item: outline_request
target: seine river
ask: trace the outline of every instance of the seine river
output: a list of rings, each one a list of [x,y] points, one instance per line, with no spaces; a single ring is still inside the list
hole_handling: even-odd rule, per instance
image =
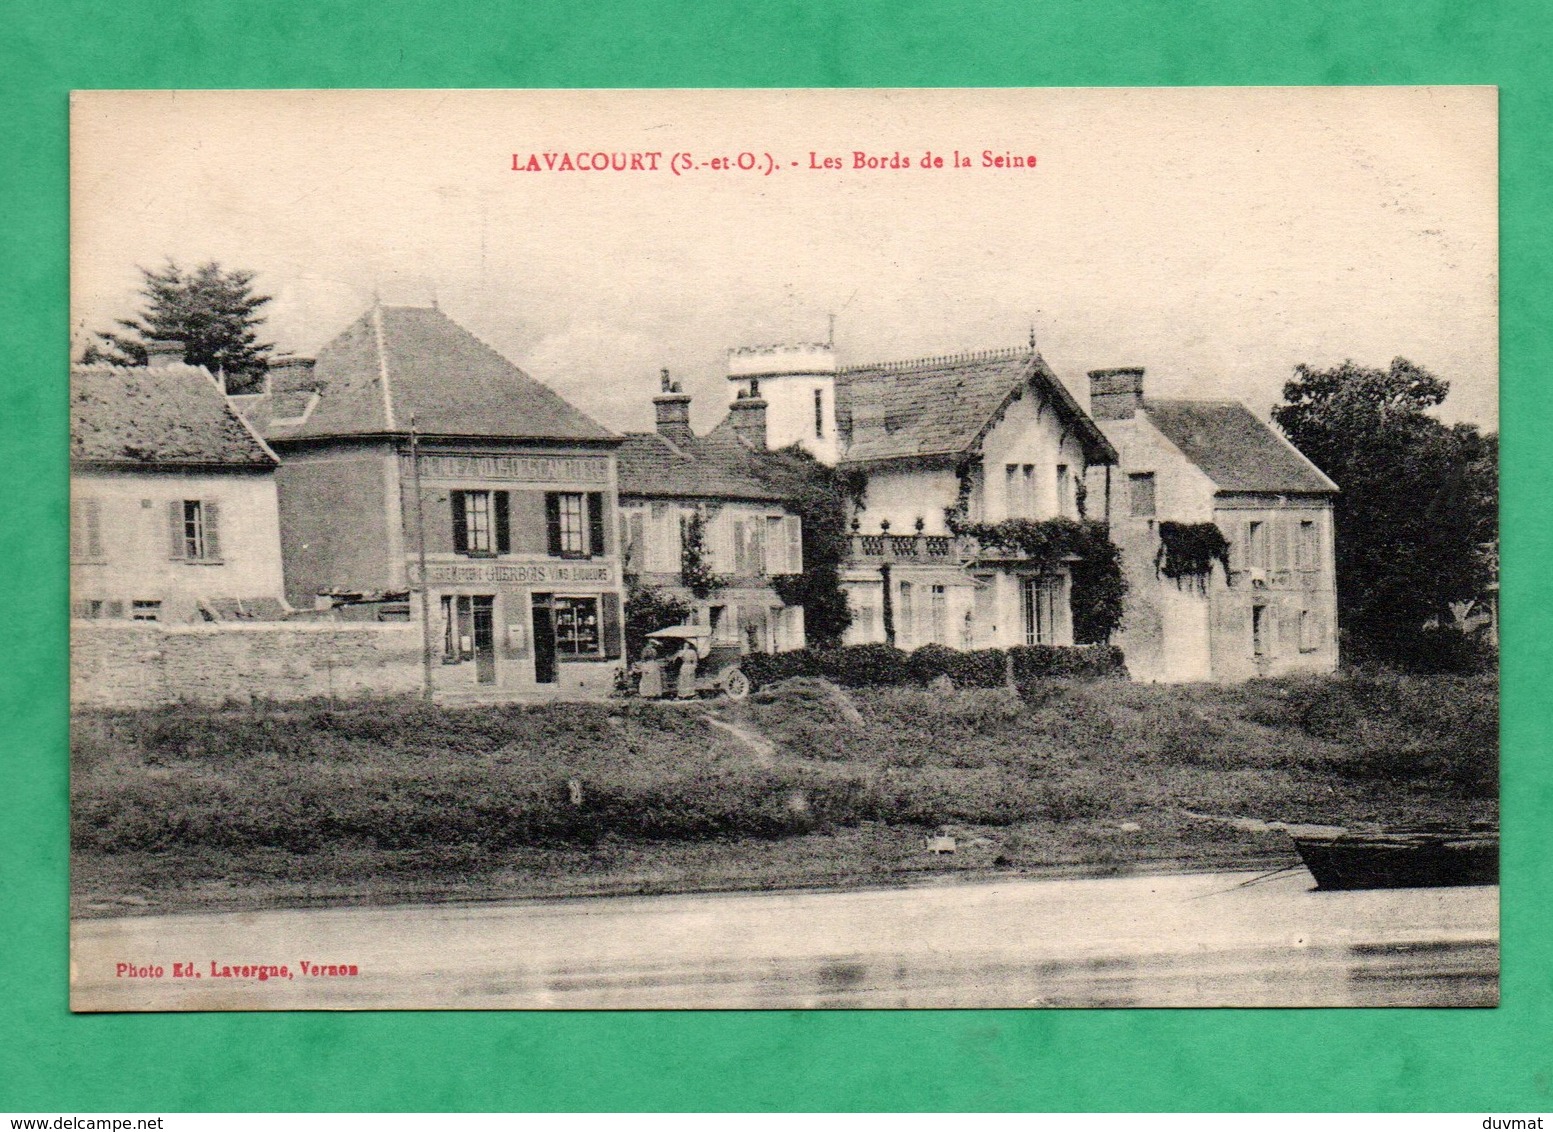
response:
[[[1303,869],[1263,879],[1252,873],[1223,872],[1096,879],[959,880],[860,890],[633,897],[130,917],[76,921],[72,928],[72,1006],[75,1010],[342,1009],[412,1008],[501,1009],[1334,1006],[1491,1006],[1498,1000],[1498,888],[1491,887],[1319,893]]]

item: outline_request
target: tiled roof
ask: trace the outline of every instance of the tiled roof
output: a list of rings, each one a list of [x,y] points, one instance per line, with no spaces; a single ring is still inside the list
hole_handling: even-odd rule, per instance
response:
[[[838,424],[844,443],[843,463],[865,463],[910,457],[955,456],[973,450],[1015,396],[1029,386],[1047,398],[1082,444],[1090,463],[1113,463],[1116,457],[1111,445],[1037,353],[1027,350],[1007,350],[906,362],[850,367],[836,373]]]
[[[98,364],[71,368],[71,462],[142,467],[169,466],[228,466],[272,468],[279,462],[273,452],[234,411],[206,368],[179,364],[151,367],[124,367]]]
[[[408,433],[413,415],[416,430],[426,435],[571,441],[612,440],[615,435],[517,367],[435,308],[381,306],[371,309],[319,352],[313,374],[321,398],[303,422],[290,425],[275,412],[267,433],[273,440]]]
[[[628,433],[617,452],[619,493],[623,496],[739,499],[777,502],[787,494],[781,481],[784,469],[775,459],[766,459],[747,448],[722,426],[706,436],[674,443],[655,433]]]
[[[1146,399],[1144,409],[1148,418],[1160,432],[1211,479],[1220,491],[1271,493],[1331,493],[1339,488],[1307,458],[1239,402]]]

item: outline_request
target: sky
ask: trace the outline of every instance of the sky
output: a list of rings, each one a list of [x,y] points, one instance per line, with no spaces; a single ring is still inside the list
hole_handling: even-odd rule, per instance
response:
[[[1325,368],[1349,360],[1382,368],[1401,355],[1451,383],[1440,417],[1498,428],[1497,107],[1491,87],[887,91],[562,91],[82,92],[72,102],[72,338],[138,311],[139,267],[208,262],[251,270],[268,303],[263,337],[281,351],[313,354],[376,301],[437,306],[510,359],[613,429],[648,429],[662,367],[694,394],[694,424],[710,428],[732,399],[725,354],[740,345],[832,341],[842,365],[1023,345],[1029,339],[1083,401],[1088,369],[1143,365],[1150,395],[1242,400],[1264,417],[1299,363]],[[638,169],[517,172],[536,154],[644,154]],[[907,159],[910,168],[854,168],[857,153]],[[1036,158],[1034,167],[984,167],[983,152]]]

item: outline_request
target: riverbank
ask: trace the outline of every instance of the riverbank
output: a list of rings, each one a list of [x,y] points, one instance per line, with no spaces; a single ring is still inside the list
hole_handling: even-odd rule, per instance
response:
[[[1260,681],[1232,688],[1053,682],[1023,699],[1001,690],[835,689],[813,681],[793,682],[738,705],[715,701],[693,708],[634,703],[438,710],[410,703],[77,713],[72,740],[72,913],[80,918],[155,912],[889,884],[942,875],[1102,875],[1143,869],[1274,868],[1295,862],[1286,834],[1217,818],[1324,824],[1480,821],[1497,817],[1497,684],[1492,678],[1384,677]],[[929,851],[939,833],[954,838],[954,853]]]

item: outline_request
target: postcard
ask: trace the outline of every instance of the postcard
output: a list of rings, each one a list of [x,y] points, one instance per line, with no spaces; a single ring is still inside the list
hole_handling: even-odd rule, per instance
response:
[[[255,1010],[1494,1006],[1498,1000],[1498,215],[1496,90],[1482,87],[879,90],[77,91],[71,109],[71,1008],[78,1011]]]

